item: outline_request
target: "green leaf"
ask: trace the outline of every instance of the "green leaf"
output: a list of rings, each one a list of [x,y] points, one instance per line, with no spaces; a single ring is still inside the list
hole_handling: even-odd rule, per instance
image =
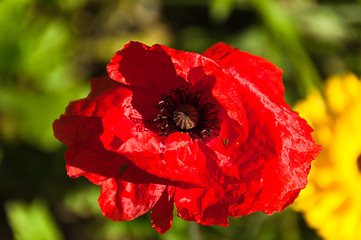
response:
[[[64,239],[56,224],[45,202],[40,200],[34,200],[31,204],[27,204],[21,201],[11,201],[6,204],[6,211],[10,226],[13,231],[15,240],[59,240]]]

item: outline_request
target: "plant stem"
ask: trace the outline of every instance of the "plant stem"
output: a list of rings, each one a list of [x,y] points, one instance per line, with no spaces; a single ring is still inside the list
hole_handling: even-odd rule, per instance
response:
[[[189,222],[188,226],[189,228],[189,239],[196,240],[200,240],[202,239],[201,236],[200,228],[198,223],[196,222]]]

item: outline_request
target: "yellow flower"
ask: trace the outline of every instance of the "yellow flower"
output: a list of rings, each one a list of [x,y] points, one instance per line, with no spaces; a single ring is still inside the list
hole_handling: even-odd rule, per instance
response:
[[[318,157],[312,164],[308,186],[301,193],[294,205],[294,209],[303,212],[306,220],[311,227],[315,228],[320,235],[328,240],[361,240],[361,82],[354,74],[347,74],[328,79],[325,83],[325,99],[318,93],[313,93],[304,100],[296,104],[295,109],[302,117],[306,118],[315,130],[314,137],[317,143],[323,146],[323,150]]]

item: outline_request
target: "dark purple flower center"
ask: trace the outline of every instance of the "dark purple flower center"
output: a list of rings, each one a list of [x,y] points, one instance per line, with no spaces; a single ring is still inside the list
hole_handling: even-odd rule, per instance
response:
[[[167,94],[162,96],[162,99],[156,107],[160,109],[160,112],[154,120],[160,130],[159,135],[165,137],[175,132],[188,132],[192,139],[199,139],[205,141],[205,142],[216,136],[219,129],[218,111],[215,104],[209,102],[206,97],[203,97],[203,90],[198,90],[193,92],[188,88],[181,86]]]
[[[199,115],[197,110],[194,106],[186,104],[180,104],[173,113],[173,121],[175,122],[176,126],[181,128],[182,129],[188,130],[194,128],[197,124],[199,119]]]

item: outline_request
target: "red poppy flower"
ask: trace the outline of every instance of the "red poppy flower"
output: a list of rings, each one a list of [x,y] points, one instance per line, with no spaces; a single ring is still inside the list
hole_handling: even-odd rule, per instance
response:
[[[84,176],[95,184],[101,185],[101,193],[98,201],[104,216],[115,221],[131,220],[151,210],[151,220],[154,228],[163,233],[170,229],[175,205],[180,218],[206,225],[228,226],[228,216],[236,217],[258,211],[270,214],[282,210],[292,203],[306,183],[311,161],[316,157],[320,150],[311,137],[312,130],[298,114],[290,110],[283,97],[284,89],[281,79],[282,71],[271,63],[259,57],[240,51],[222,43],[217,44],[202,54],[179,51],[161,45],[147,46],[138,42],[129,42],[122,51],[117,52],[107,67],[109,76],[91,80],[91,92],[87,98],[70,103],[65,112],[53,125],[55,136],[69,147],[65,155],[68,175],[74,177]]]

